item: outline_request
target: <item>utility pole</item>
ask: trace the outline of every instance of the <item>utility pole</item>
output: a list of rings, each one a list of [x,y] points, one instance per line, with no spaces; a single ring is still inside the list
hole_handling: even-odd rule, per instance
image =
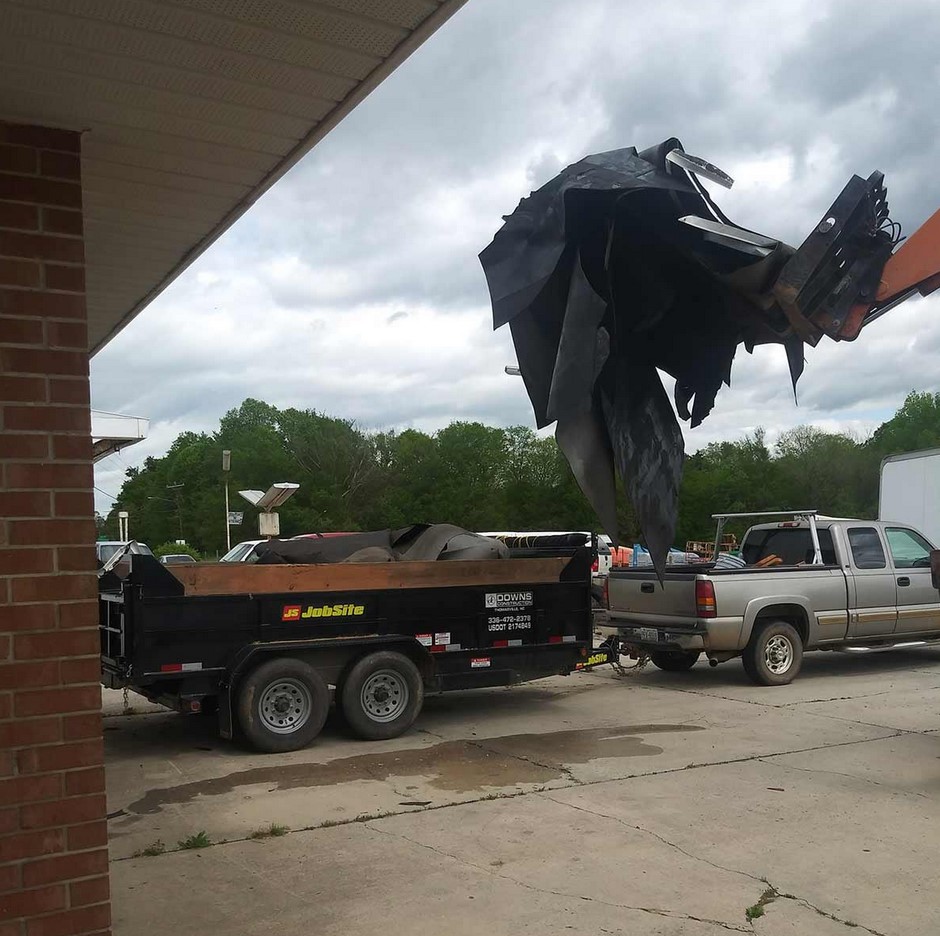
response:
[[[175,492],[175,500],[177,511],[179,527],[179,537],[180,541],[184,541],[182,516],[180,498],[180,490],[184,487],[184,483],[175,483],[173,484],[166,485],[166,490]]]
[[[222,455],[222,470],[225,475],[225,521],[226,543],[226,552],[231,550],[229,498],[229,475],[231,464],[231,450],[223,450]]]

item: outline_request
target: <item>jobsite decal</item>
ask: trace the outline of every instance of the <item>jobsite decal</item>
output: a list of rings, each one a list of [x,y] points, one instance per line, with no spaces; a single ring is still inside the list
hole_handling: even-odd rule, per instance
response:
[[[364,605],[358,605],[351,603],[316,606],[303,606],[299,605],[285,606],[282,612],[282,621],[298,621],[307,619],[359,617],[364,615],[365,609]]]

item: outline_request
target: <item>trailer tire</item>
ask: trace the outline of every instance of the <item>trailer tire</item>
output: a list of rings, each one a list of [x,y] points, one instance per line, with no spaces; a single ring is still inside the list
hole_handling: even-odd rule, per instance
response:
[[[649,655],[652,663],[658,668],[667,672],[684,672],[690,670],[700,658],[700,651],[651,651]]]
[[[339,699],[343,717],[354,734],[365,740],[383,740],[399,736],[412,725],[422,708],[424,689],[422,677],[413,661],[402,654],[391,651],[378,651],[365,656],[356,663],[343,681]]]
[[[803,657],[803,644],[798,632],[791,624],[780,619],[757,623],[742,656],[742,661],[746,673],[755,684],[766,686],[776,686],[789,684],[799,673]]]
[[[260,664],[242,680],[238,693],[237,708],[238,720],[247,741],[258,750],[270,753],[279,753],[297,750],[307,746],[321,731],[326,720],[330,703],[329,690],[324,680],[314,668],[301,660],[289,658],[276,658]]]

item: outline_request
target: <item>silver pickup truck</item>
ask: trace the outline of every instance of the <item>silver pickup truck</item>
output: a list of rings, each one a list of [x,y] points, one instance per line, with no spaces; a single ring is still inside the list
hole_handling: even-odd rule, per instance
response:
[[[650,657],[655,666],[668,671],[687,671],[705,652],[712,666],[740,655],[749,678],[761,685],[784,685],[793,680],[800,670],[804,650],[859,649],[904,645],[940,638],[940,594],[931,581],[930,544],[919,531],[900,523],[818,517],[812,510],[796,514],[773,514],[792,518],[751,526],[741,543],[742,568],[721,569],[709,564],[669,567],[661,586],[653,570],[613,569],[608,582],[609,624],[625,647]]]

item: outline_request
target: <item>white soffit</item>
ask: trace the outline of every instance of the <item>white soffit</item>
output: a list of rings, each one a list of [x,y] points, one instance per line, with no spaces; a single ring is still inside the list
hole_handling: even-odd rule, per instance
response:
[[[463,4],[465,0],[39,0],[0,0],[0,120],[81,130],[87,290],[90,348],[96,351],[145,306],[292,165],[309,150]]]

